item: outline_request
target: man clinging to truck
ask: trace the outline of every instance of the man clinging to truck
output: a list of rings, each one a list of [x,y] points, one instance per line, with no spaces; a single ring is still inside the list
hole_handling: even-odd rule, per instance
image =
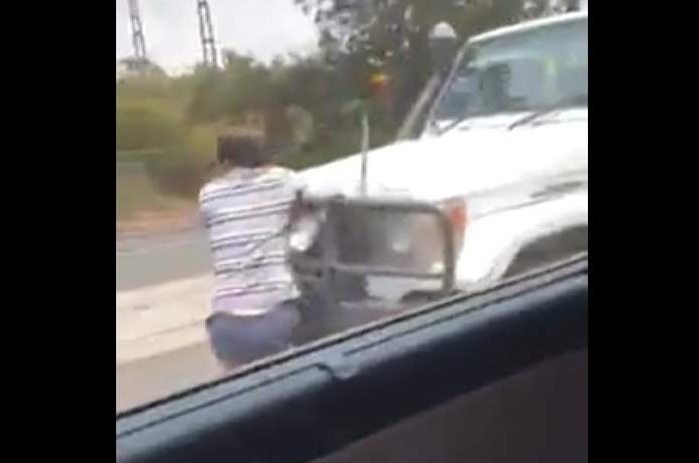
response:
[[[300,190],[300,184],[292,171],[273,164],[271,157],[254,138],[222,136],[218,138],[217,161],[224,172],[203,186],[199,196],[199,205],[208,233],[215,278],[215,291],[212,303],[213,314],[208,318],[206,324],[214,354],[224,367],[229,368],[281,351],[290,346],[293,332],[300,320],[298,301],[299,296],[288,261],[288,242],[290,226]]]

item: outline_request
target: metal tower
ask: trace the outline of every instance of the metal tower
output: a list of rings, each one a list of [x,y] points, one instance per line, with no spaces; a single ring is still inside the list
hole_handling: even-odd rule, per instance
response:
[[[128,3],[130,18],[132,33],[132,41],[134,49],[134,54],[135,60],[139,63],[144,63],[147,61],[146,48],[139,8],[137,0],[128,0]]]
[[[199,19],[200,36],[202,47],[204,65],[215,68],[218,66],[217,52],[214,37],[213,28],[211,20],[210,8],[206,0],[197,0],[197,7]]]

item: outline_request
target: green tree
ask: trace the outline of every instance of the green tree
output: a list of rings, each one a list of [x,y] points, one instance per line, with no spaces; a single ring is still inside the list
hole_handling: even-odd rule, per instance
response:
[[[463,40],[474,34],[500,26],[517,22],[528,16],[543,11],[544,0],[429,0],[295,0],[307,14],[312,15],[320,31],[320,44],[326,58],[344,68],[343,74],[352,77],[355,95],[364,98],[370,96],[369,77],[374,72],[386,72],[391,78],[392,99],[390,115],[395,124],[402,119],[431,73],[431,66],[428,37],[432,26],[443,21],[449,22]],[[535,8],[525,9],[525,3],[533,4]]]

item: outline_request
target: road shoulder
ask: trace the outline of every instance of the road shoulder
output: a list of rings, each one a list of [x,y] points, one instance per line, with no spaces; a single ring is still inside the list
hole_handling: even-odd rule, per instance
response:
[[[135,290],[117,292],[116,316],[117,322],[117,364],[139,360],[160,355],[196,344],[204,342],[206,338],[204,322],[209,313],[210,298],[213,290],[213,279],[209,274],[201,276],[169,282]]]

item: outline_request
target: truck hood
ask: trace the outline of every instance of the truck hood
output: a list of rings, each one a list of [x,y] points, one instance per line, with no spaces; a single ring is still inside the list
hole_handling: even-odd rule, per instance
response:
[[[588,123],[586,110],[566,110],[566,118],[549,118],[509,130],[500,115],[497,124],[474,123],[467,129],[454,129],[440,136],[398,142],[370,151],[367,157],[367,191],[370,196],[391,196],[406,197],[429,201],[436,201],[530,181],[537,178],[549,178],[572,173],[588,173]],[[318,197],[341,195],[351,197],[359,195],[361,155],[357,154],[301,172],[300,176],[307,186],[307,195]],[[506,117],[512,120],[522,116]]]

